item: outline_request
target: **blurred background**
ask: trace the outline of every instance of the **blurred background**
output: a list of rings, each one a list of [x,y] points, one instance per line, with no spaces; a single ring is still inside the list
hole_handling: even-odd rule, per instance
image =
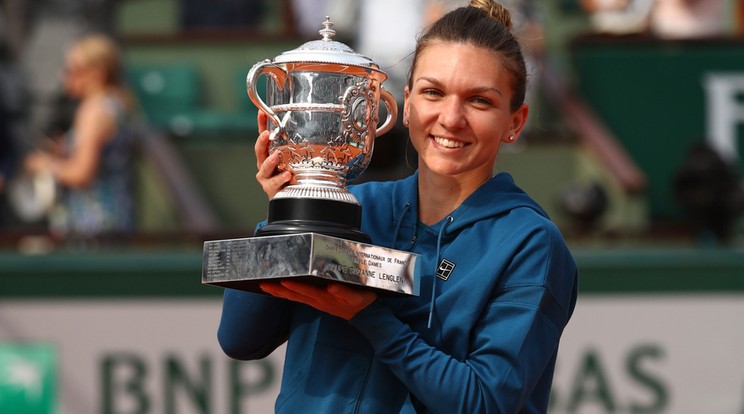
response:
[[[391,78],[384,84],[400,101],[417,32],[434,18],[464,2],[441,0],[4,0],[0,4],[0,413],[271,413],[281,374],[281,351],[262,361],[239,363],[223,356],[215,340],[222,290],[200,284],[203,241],[251,236],[255,224],[265,218],[268,200],[255,181],[256,109],[245,93],[245,76],[253,64],[316,39],[326,14],[335,22],[336,38],[379,63]],[[545,208],[564,234],[580,267],[580,301],[562,342],[551,404],[552,413],[744,413],[744,48],[744,0],[506,0],[528,61],[530,121],[518,143],[503,147],[496,169],[506,171]],[[26,156],[62,142],[73,124],[78,103],[65,94],[66,51],[82,34],[105,33],[121,49],[121,76],[137,105],[128,120],[132,133],[130,174],[135,223],[133,231],[76,234],[63,226],[65,188],[25,172]],[[412,173],[416,158],[400,123],[391,133],[377,138],[372,163],[359,180],[395,179]]]

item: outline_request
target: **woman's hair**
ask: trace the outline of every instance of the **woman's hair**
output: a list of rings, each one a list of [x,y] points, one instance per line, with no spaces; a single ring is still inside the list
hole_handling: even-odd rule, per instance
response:
[[[430,26],[427,30],[418,40],[409,74],[409,87],[412,87],[412,78],[419,57],[424,50],[432,44],[439,41],[443,42],[464,43],[491,50],[502,57],[502,64],[511,76],[513,93],[512,101],[510,105],[512,112],[516,110],[524,103],[527,81],[526,68],[520,45],[511,32],[511,14],[504,6],[494,0],[471,0],[469,6],[459,8],[445,15]]]
[[[94,68],[101,70],[104,76],[104,83],[108,86],[114,86],[122,84],[121,59],[117,45],[108,36],[97,34],[92,34],[81,38],[73,45],[73,49],[80,55],[85,65]]]

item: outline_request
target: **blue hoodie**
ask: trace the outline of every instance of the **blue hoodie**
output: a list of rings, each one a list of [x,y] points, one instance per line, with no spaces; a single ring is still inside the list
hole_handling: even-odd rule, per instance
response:
[[[237,359],[261,359],[288,340],[282,386],[275,407],[276,413],[542,413],[546,412],[560,336],[574,309],[577,292],[577,268],[562,237],[541,208],[513,183],[511,176],[503,172],[485,183],[449,216],[431,227],[418,222],[418,174],[397,182],[369,183],[349,187],[363,206],[362,230],[370,235],[374,244],[421,254],[421,296],[381,298],[347,321],[305,306],[262,295],[226,289],[218,338],[226,354]]]

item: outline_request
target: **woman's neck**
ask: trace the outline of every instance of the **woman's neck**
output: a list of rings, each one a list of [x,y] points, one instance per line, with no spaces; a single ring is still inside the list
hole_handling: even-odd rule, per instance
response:
[[[419,169],[418,189],[419,205],[419,220],[428,226],[437,223],[457,208],[484,183],[491,178],[491,174],[472,174],[460,176],[444,176],[436,174],[424,167]]]
[[[84,89],[81,97],[83,100],[93,98],[99,97],[106,94],[110,89],[110,87],[104,84],[96,82],[91,82]]]

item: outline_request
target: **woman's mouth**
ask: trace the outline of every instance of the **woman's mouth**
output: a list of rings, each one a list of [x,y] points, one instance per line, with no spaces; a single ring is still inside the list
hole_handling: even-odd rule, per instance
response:
[[[461,148],[465,146],[465,144],[461,142],[457,141],[455,141],[445,138],[434,136],[433,138],[436,143],[443,147],[452,149]]]

